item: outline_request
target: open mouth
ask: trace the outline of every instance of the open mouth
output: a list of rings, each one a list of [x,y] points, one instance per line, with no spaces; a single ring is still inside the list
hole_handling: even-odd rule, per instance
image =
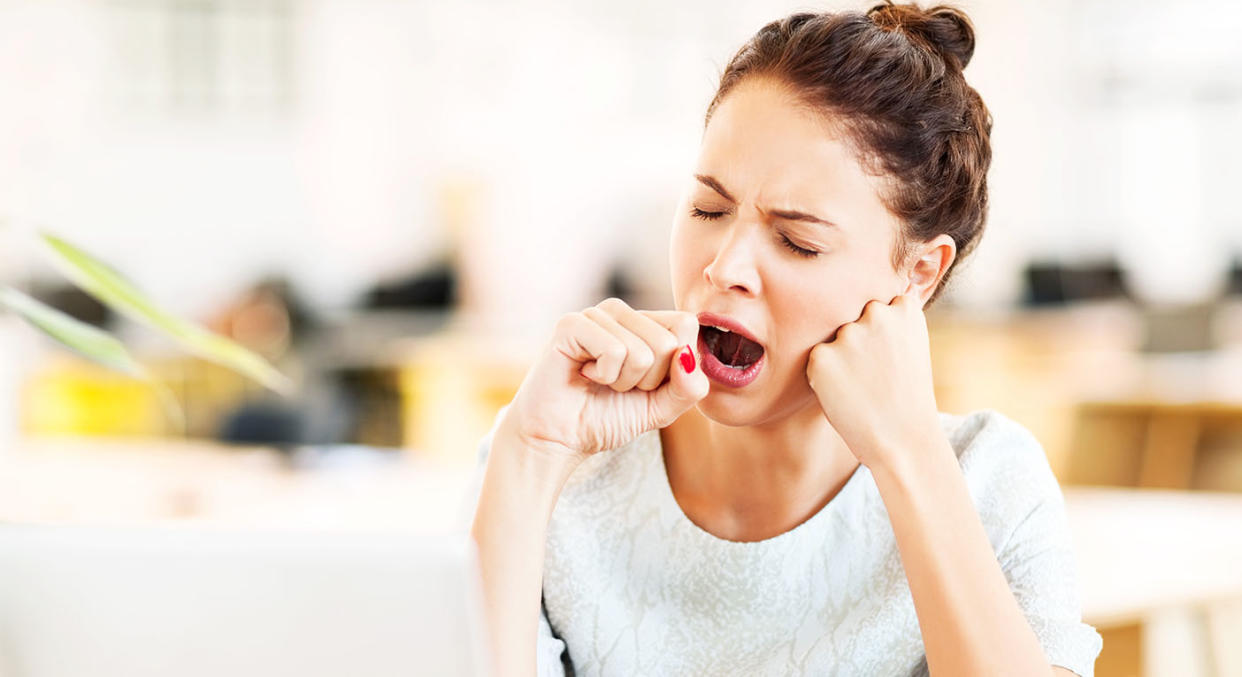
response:
[[[764,348],[759,344],[736,333],[701,324],[700,331],[700,336],[709,350],[722,364],[735,369],[746,369],[755,363],[763,356]]]

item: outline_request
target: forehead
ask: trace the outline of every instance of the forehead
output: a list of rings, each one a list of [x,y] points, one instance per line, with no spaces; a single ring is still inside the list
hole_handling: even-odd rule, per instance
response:
[[[867,172],[858,161],[854,150],[837,126],[822,117],[813,115],[782,85],[772,80],[752,76],[739,83],[717,106],[704,133],[699,160],[699,172],[713,175],[739,200],[753,200],[762,205],[783,205],[792,201],[808,208],[819,207],[833,214],[848,214],[854,220],[888,219],[889,215],[880,198],[882,179]]]

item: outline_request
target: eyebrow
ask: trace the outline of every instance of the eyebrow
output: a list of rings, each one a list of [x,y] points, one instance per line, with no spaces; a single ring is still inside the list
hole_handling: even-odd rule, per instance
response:
[[[809,222],[835,228],[840,227],[831,222],[805,212],[790,210],[760,210],[777,217],[788,220]],[[731,202],[738,202],[716,179],[708,175],[694,174],[695,178],[701,183],[710,188]]]

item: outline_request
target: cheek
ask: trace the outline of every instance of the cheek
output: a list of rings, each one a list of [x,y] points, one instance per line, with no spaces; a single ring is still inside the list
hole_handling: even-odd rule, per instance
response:
[[[866,301],[863,285],[846,275],[825,275],[813,281],[802,280],[788,293],[777,297],[785,300],[777,313],[780,318],[782,350],[804,364],[814,345],[828,340],[841,325],[855,320]]]

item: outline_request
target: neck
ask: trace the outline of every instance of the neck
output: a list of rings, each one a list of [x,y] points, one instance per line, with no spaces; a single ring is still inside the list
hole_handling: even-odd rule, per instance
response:
[[[810,404],[779,420],[753,426],[729,427],[707,418],[693,407],[662,435],[670,484],[682,507],[690,506],[705,522],[714,520],[737,531],[781,533],[809,518],[834,496],[858,467],[858,462],[824,416],[814,398]]]

